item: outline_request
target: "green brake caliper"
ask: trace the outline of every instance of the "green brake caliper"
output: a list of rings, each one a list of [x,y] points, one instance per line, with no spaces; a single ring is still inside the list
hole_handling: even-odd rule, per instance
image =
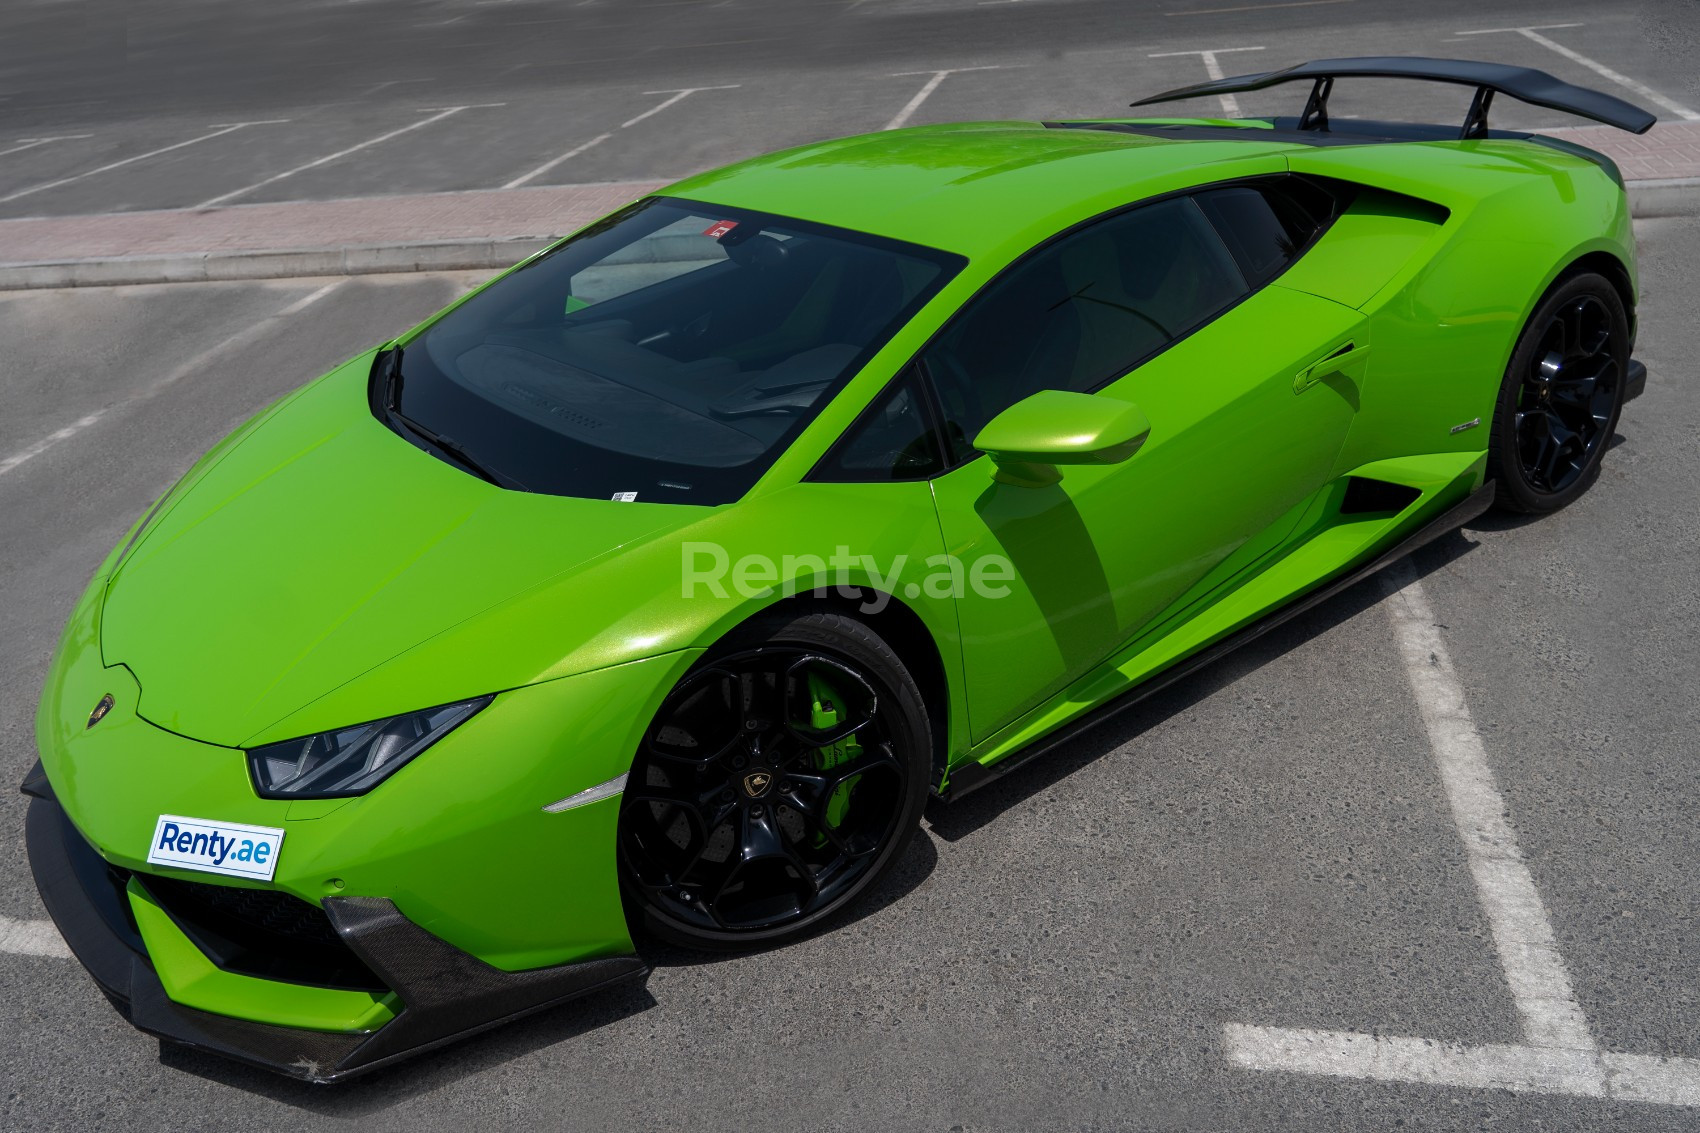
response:
[[[811,672],[808,676],[811,705],[810,727],[816,731],[826,731],[837,727],[842,717],[838,705],[843,701],[831,686]],[[816,767],[824,772],[854,761],[864,750],[853,734],[831,744],[816,749]],[[841,824],[861,775],[851,776],[836,788],[826,803],[824,820],[827,825],[835,829]],[[816,833],[813,844],[819,848],[826,843],[825,833]]]

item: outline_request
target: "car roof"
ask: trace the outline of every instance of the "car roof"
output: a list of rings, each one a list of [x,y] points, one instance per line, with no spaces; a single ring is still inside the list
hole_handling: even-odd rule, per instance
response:
[[[1231,138],[1198,139],[1096,130],[1050,128],[1037,122],[985,122],[922,127],[843,138],[770,154],[688,178],[663,190],[665,195],[759,210],[904,240],[973,257],[999,249],[1012,226],[1026,228],[1052,214],[1063,228],[1082,205],[1116,189],[1130,202],[1183,185],[1214,180],[1208,167],[1215,163],[1304,148],[1256,129],[1236,130]]]

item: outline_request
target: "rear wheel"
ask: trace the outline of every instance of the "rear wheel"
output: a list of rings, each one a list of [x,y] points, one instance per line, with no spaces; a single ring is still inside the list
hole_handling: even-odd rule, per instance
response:
[[[1537,308],[1523,332],[1505,376],[1496,407],[1489,453],[1489,475],[1498,481],[1497,502],[1511,510],[1528,513],[1552,512],[1580,496],[1593,482],[1621,411],[1629,358],[1628,323],[1622,300],[1610,282],[1600,275],[1585,272],[1561,282]]]
[[[818,613],[769,619],[744,628],[689,673],[665,700],[643,741],[624,793],[619,830],[620,870],[629,906],[650,932],[675,943],[697,948],[730,949],[775,943],[806,932],[849,904],[891,867],[919,824],[930,764],[930,732],[919,690],[895,653],[863,624],[839,614]]]

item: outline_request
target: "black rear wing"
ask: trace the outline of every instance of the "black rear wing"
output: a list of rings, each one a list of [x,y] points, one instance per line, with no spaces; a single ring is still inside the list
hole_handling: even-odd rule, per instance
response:
[[[1574,114],[1638,134],[1647,132],[1657,118],[1642,108],[1608,94],[1570,84],[1537,69],[1478,61],[1406,57],[1364,57],[1313,61],[1276,71],[1221,79],[1169,91],[1134,102],[1138,106],[1202,96],[1259,90],[1288,82],[1313,80],[1313,86],[1298,125],[1299,130],[1328,130],[1327,102],[1335,79],[1347,77],[1392,77],[1424,80],[1477,87],[1475,95],[1460,132],[1461,139],[1487,137],[1487,111],[1496,92],[1526,103]]]

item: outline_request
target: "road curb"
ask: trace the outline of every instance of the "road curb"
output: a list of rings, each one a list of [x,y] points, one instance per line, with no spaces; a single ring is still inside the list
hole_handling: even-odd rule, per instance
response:
[[[1677,178],[1673,179],[1634,181],[1628,184],[1632,214],[1636,218],[1682,217],[1700,215],[1700,178]]]
[[[396,245],[374,245],[78,259],[48,262],[0,264],[0,290],[37,289],[139,284],[245,280],[471,269],[482,270],[507,267],[550,243],[553,237],[514,237],[496,239],[422,242]]]
[[[406,243],[104,257],[53,261],[0,263],[0,290],[43,289],[164,283],[248,280],[458,270],[495,270],[508,267],[550,243],[554,236],[510,236],[497,238],[426,241]],[[1700,177],[1628,182],[1631,212],[1637,219],[1700,216]]]

